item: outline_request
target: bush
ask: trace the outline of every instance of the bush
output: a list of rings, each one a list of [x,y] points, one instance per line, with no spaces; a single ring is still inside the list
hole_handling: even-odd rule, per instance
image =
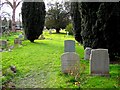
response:
[[[68,24],[65,29],[67,31],[68,31],[70,35],[71,35],[75,34],[73,32],[73,25],[72,24]]]

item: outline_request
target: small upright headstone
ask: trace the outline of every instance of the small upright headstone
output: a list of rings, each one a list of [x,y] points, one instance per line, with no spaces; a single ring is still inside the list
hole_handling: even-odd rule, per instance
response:
[[[20,39],[24,38],[23,37],[23,35],[21,34],[17,37]]]
[[[101,75],[105,76],[109,75],[109,58],[108,49],[92,49],[91,52],[90,65],[90,71],[91,75],[98,75],[103,76]]]
[[[77,54],[74,52],[68,52],[64,53],[61,57],[62,69],[63,74],[64,73],[77,72],[79,72],[79,66],[80,62],[79,59],[80,61],[78,54]]]
[[[84,60],[89,60],[90,59],[91,49],[90,47],[86,47],[84,54]]]
[[[49,34],[52,34],[51,28],[49,31]]]
[[[69,33],[67,30],[67,35],[68,37]]]
[[[64,52],[75,52],[75,41],[71,40],[65,40],[64,45]]]
[[[7,41],[5,40],[0,40],[0,48],[3,49],[7,48]]]
[[[18,39],[20,38],[15,38],[14,40],[14,44],[22,44],[22,40]]]
[[[44,40],[45,38],[43,34],[41,34],[39,38],[40,40]]]

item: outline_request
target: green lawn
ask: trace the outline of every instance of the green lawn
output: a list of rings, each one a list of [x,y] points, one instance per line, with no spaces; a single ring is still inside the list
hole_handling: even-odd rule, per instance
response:
[[[15,47],[12,52],[2,52],[2,83],[3,85],[6,81],[10,81],[14,83],[17,88],[78,88],[79,86],[78,84],[77,86],[76,82],[80,82],[80,86],[81,88],[118,88],[118,78],[119,80],[118,74],[118,70],[120,67],[118,64],[110,64],[110,77],[90,76],[89,67],[89,61],[87,61],[83,60],[84,52],[83,46],[79,45],[76,41],[76,53],[78,53],[80,57],[80,61],[81,69],[80,78],[76,81],[74,76],[63,74],[61,71],[61,56],[64,52],[64,40],[74,40],[74,37],[69,35],[70,36],[66,36],[66,35],[64,32],[60,34],[49,34],[48,31],[44,31],[44,35],[46,39],[42,40],[35,40],[35,43],[31,43],[27,40],[23,41],[23,44],[20,46],[15,46]],[[16,66],[17,70],[17,73],[15,74],[12,73],[9,68],[10,65],[12,65]],[[9,45],[13,45],[13,39],[18,36],[14,35],[12,35],[6,38],[10,39],[9,40]]]

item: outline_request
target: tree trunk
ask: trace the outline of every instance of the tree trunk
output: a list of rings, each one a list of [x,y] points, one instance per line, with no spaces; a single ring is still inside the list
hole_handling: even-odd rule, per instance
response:
[[[15,32],[16,31],[15,26],[16,25],[15,20],[15,6],[13,9],[12,22],[12,31]]]
[[[60,33],[60,28],[57,28],[56,31],[56,33]]]

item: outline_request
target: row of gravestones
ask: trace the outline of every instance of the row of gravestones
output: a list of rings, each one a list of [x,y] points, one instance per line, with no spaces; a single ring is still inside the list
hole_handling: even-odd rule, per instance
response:
[[[8,43],[7,40],[0,40],[0,52],[1,52],[7,49],[10,51],[11,51],[11,48],[12,50],[14,46],[10,46],[8,49]],[[14,44],[17,45],[21,45],[22,43],[21,37],[22,38],[24,37],[21,35],[19,35],[19,37],[14,39]]]
[[[109,75],[109,57],[108,50],[106,49],[96,49],[86,48],[85,51],[85,56],[84,58],[85,60],[88,59],[90,60],[90,71],[91,75],[101,75],[105,76]],[[64,53],[61,57],[62,68],[62,72],[65,73],[74,72],[75,70],[75,68],[80,68],[80,59],[78,54],[76,53],[75,52],[75,41],[71,40],[66,40],[64,43],[64,48],[65,46],[64,51]],[[79,70],[81,69],[76,69]]]

